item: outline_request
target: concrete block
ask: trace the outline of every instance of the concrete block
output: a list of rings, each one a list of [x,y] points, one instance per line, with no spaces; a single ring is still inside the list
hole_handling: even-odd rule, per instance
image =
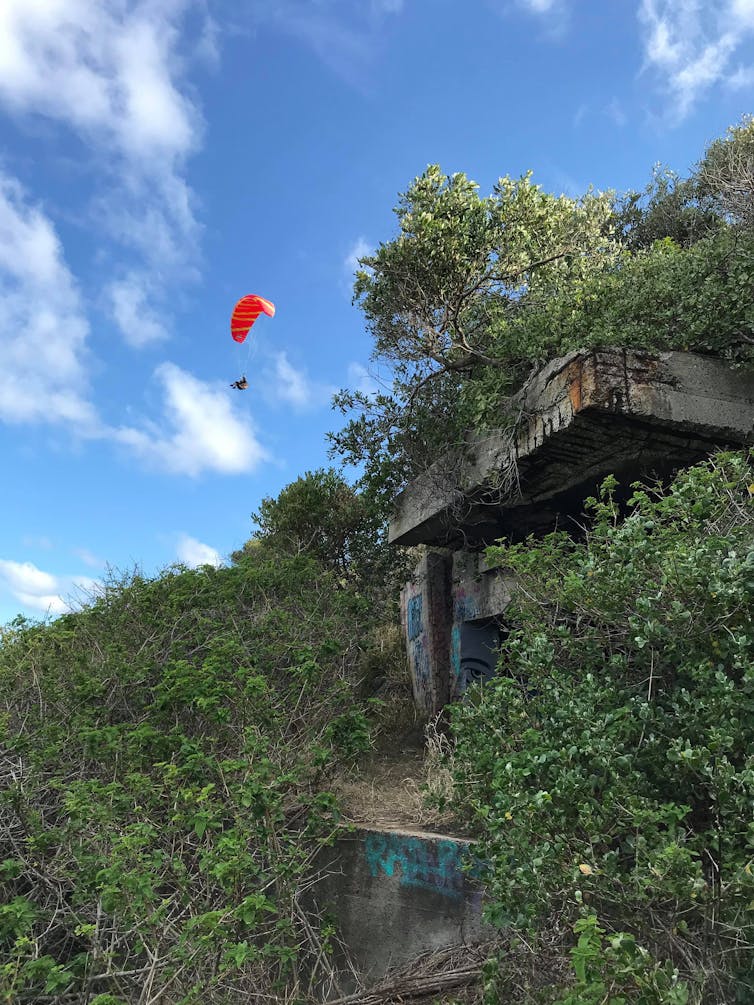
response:
[[[577,351],[549,363],[531,377],[509,406],[515,421],[511,427],[469,436],[465,445],[448,453],[398,495],[388,538],[398,544],[431,543],[455,548],[490,542],[504,535],[519,538],[551,529],[609,474],[613,473],[626,482],[656,474],[663,476],[706,457],[718,447],[751,444],[754,432],[754,375],[714,358],[674,352],[656,354],[615,349],[590,352]]]
[[[317,863],[321,878],[313,890],[313,899],[318,910],[336,917],[340,934],[357,969],[367,982],[377,981],[392,968],[428,951],[477,942],[490,935],[490,929],[482,921],[482,889],[461,867],[474,844],[465,839],[418,831],[375,828],[360,829],[338,841]]]

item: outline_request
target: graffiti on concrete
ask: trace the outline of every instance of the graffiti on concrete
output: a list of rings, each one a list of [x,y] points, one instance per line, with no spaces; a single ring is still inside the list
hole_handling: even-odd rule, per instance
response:
[[[468,844],[454,840],[439,838],[420,838],[395,832],[369,832],[365,839],[365,855],[372,878],[382,875],[398,878],[400,885],[415,887],[436,891],[446,896],[458,898],[463,895],[466,878],[461,869],[462,861],[468,849]]]
[[[499,629],[496,623],[490,620],[479,622],[463,622],[460,627],[460,661],[457,682],[459,694],[463,694],[472,683],[482,683],[492,678],[496,672],[497,655],[500,639]]]
[[[409,598],[407,605],[407,635],[409,640],[412,641],[420,635],[423,629],[422,616],[422,595],[419,593]]]
[[[429,655],[424,645],[423,639],[420,637],[413,641],[411,648],[411,662],[415,677],[417,688],[421,690],[428,689],[430,681],[430,662]]]

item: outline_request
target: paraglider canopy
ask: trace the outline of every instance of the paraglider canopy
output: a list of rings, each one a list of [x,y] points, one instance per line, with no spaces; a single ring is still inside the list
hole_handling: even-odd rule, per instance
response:
[[[239,343],[243,343],[250,329],[261,312],[273,318],[275,311],[275,305],[259,295],[248,295],[241,298],[236,304],[231,317],[231,332],[233,340]]]

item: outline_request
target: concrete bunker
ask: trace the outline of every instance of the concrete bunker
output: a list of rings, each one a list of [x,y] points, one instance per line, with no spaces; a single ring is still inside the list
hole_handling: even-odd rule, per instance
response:
[[[416,707],[426,717],[434,716],[447,702],[461,698],[471,684],[494,674],[497,647],[506,630],[505,613],[516,586],[509,575],[485,563],[484,548],[500,539],[517,541],[561,527],[578,533],[584,498],[594,493],[608,473],[616,475],[626,496],[637,479],[665,478],[721,448],[751,444],[754,431],[754,376],[715,358],[676,352],[660,353],[607,349],[572,352],[535,372],[512,401],[513,423],[508,427],[470,435],[462,445],[442,457],[398,495],[388,540],[397,545],[421,545],[426,549],[401,596],[401,612]]]

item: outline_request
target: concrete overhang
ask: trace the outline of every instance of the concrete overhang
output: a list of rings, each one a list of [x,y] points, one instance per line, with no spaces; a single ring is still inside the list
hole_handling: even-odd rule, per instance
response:
[[[443,545],[487,543],[505,535],[518,538],[551,529],[564,514],[572,513],[605,476],[613,472],[623,483],[642,477],[666,476],[681,467],[699,461],[719,447],[751,444],[754,431],[754,375],[715,358],[677,352],[653,353],[609,349],[589,352],[576,351],[551,362],[533,375],[512,401],[515,425],[470,436],[464,445],[446,454],[397,496],[388,541],[401,545],[429,544]]]

